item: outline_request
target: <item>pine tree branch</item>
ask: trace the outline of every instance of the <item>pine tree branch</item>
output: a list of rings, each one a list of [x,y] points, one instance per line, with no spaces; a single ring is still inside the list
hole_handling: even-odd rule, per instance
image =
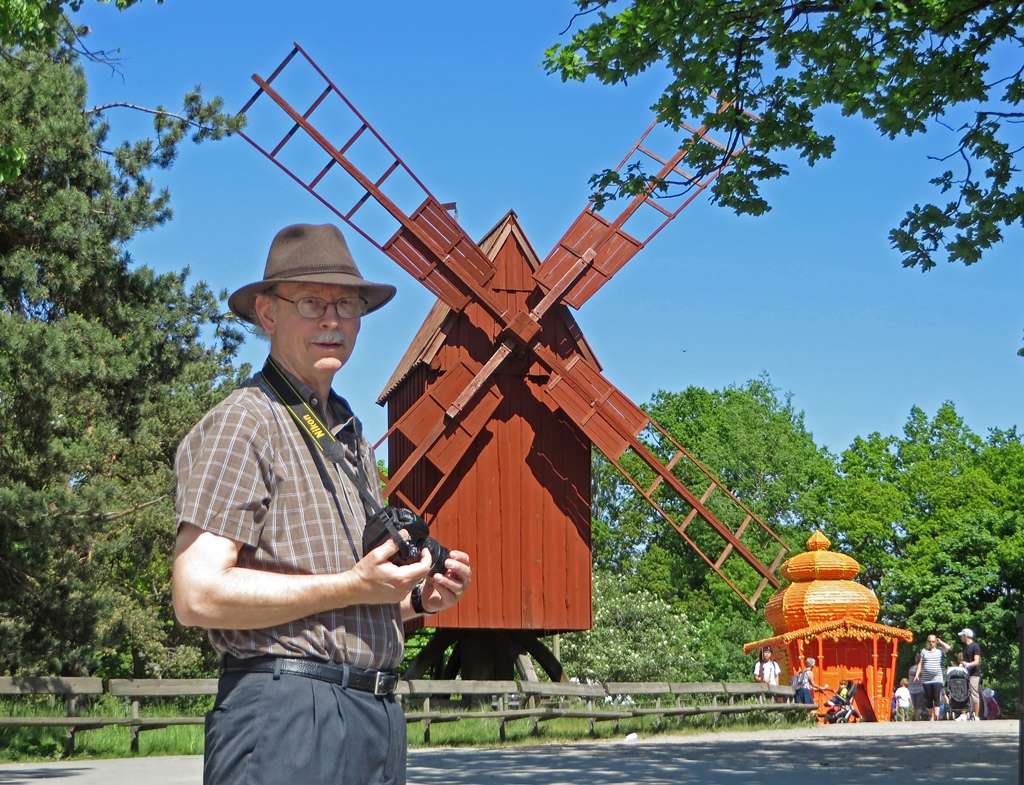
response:
[[[127,108],[159,116],[169,117],[183,122],[190,126],[194,126],[200,128],[208,128],[186,116],[176,113],[161,109],[153,109],[146,107],[125,102],[115,102],[107,104],[101,105],[83,111],[87,115],[100,113],[108,109],[115,108]]]
[[[143,502],[127,510],[116,512],[112,512],[104,513],[98,516],[100,520],[107,521],[112,521],[128,516],[159,503],[170,496],[170,494],[163,494],[160,496],[147,502]]]

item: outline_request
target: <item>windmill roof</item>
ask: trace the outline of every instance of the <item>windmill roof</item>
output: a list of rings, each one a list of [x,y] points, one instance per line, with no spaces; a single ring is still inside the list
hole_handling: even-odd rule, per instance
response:
[[[375,402],[383,406],[394,390],[421,364],[429,364],[443,345],[459,314],[441,300],[437,299]],[[534,271],[539,268],[541,261],[519,224],[517,214],[510,209],[479,242],[479,247],[492,260],[510,235],[514,236],[525,254],[527,262]],[[600,371],[601,367],[568,307],[558,303],[553,310],[560,314],[584,357]]]

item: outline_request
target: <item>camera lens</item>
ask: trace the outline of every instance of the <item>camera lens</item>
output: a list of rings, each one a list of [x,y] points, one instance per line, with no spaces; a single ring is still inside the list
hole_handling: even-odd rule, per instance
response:
[[[432,557],[429,575],[444,573],[446,569],[445,563],[450,554],[449,549],[442,545],[435,539],[430,537],[425,537],[421,542],[420,547],[428,549]]]

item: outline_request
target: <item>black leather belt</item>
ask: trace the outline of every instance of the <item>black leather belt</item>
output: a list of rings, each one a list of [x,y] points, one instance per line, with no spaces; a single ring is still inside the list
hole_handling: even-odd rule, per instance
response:
[[[298,675],[338,684],[342,686],[382,696],[393,695],[397,686],[399,677],[395,672],[371,670],[356,667],[341,663],[332,663],[305,658],[295,658],[268,656],[259,656],[248,658],[238,658],[231,655],[225,655],[221,668],[221,673],[240,672],[248,672]]]

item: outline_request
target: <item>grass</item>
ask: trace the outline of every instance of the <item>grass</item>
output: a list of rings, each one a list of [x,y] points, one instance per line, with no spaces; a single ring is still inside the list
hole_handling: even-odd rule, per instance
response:
[[[773,729],[806,726],[811,721],[804,715],[722,715],[717,722],[710,716],[666,719],[659,725],[653,716],[621,720],[617,731],[613,721],[596,722],[594,733],[589,732],[587,719],[551,719],[540,723],[535,734],[529,718],[506,722],[506,742],[499,741],[498,722],[490,719],[470,719],[430,724],[431,744],[424,744],[422,723],[410,723],[407,728],[409,748],[513,746],[621,738],[632,732],[642,737],[663,734],[684,735],[716,731]],[[73,759],[114,758],[203,754],[203,725],[189,725],[147,730],[139,734],[139,753],[130,752],[130,728],[110,726],[76,733]],[[61,728],[0,728],[0,762],[38,762],[64,759],[65,730]],[[0,714],[8,716],[64,716],[63,701],[45,699],[0,701]],[[160,702],[154,701],[143,707],[143,716],[201,716],[212,703],[212,698]],[[126,701],[104,695],[88,709],[78,712],[82,716],[129,716]]]
[[[1,727],[0,732],[0,762],[26,762],[64,759],[66,731],[63,727]],[[203,725],[175,726],[143,732],[139,736],[139,756],[203,754]],[[130,728],[110,726],[102,728],[76,731],[73,759],[114,758],[130,757]],[[0,701],[0,716],[65,716],[64,699],[43,696]],[[200,716],[212,707],[213,697],[149,701],[141,710],[142,716],[166,717],[183,716]],[[89,706],[78,711],[77,717],[128,717],[130,712],[128,702],[110,695],[102,695]]]
[[[743,731],[805,727],[811,723],[810,717],[802,715],[770,715],[748,714],[742,715],[721,716],[717,722],[710,715],[682,718],[667,718],[659,725],[654,717],[622,719],[616,731],[614,721],[598,721],[590,733],[588,720],[560,718],[542,721],[534,734],[531,720],[525,719],[506,722],[506,742],[500,742],[497,720],[479,719],[430,724],[431,744],[424,744],[422,723],[411,723],[408,727],[409,748],[454,746],[522,746],[563,742],[623,739],[627,734],[634,733],[641,737],[660,735],[692,735],[711,732]]]

